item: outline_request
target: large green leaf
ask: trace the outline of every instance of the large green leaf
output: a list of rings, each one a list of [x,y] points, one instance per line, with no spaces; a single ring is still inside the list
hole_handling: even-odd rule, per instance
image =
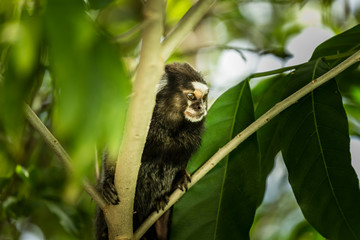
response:
[[[252,224],[256,208],[261,200],[262,195],[260,185],[258,147],[255,133],[224,159],[186,194],[174,207],[173,213],[172,239],[249,239],[249,231]],[[220,97],[210,109],[206,122],[206,131],[203,137],[202,147],[192,159],[189,164],[188,168],[191,173],[198,168],[218,150],[242,130],[254,121],[254,112],[249,83],[245,81],[229,90]]]
[[[330,66],[333,66],[341,62],[346,57],[350,54],[360,49],[360,23],[354,27],[344,32],[333,37],[319,45],[315,50],[310,60],[314,60],[321,57],[334,55],[334,57],[326,59]],[[360,88],[360,81],[358,81],[360,72],[359,67],[360,63],[357,63],[347,69],[336,77],[341,95],[347,99],[345,103],[345,108],[348,116],[350,128],[350,134],[360,136],[359,123],[359,113],[360,103],[359,99],[356,94]]]
[[[360,74],[359,63],[352,66],[346,70],[336,77],[341,95],[346,99],[345,103],[345,107],[349,121],[350,129],[350,133],[353,135],[360,135],[359,124],[359,113],[360,103],[359,99],[356,95],[360,88],[360,84],[359,77]],[[335,36],[319,45],[315,50],[311,59],[315,59],[324,56],[334,55],[344,53],[348,54],[354,52],[360,48],[360,25],[358,25],[340,34]],[[331,65],[335,65],[342,61],[346,56],[337,59],[336,58],[327,60]]]
[[[9,138],[10,148],[17,154],[22,153],[21,140],[21,135],[24,128],[25,119],[23,113],[23,107],[24,101],[28,99],[30,94],[31,88],[40,72],[40,45],[42,38],[42,26],[41,19],[38,15],[28,16],[25,12],[23,18],[17,22],[5,24],[7,31],[0,31],[0,39],[5,39],[12,38],[5,50],[1,52],[0,59],[1,63],[0,72],[0,131],[4,131]],[[1,74],[5,74],[3,79]]]
[[[85,12],[83,2],[78,0],[53,0],[48,2],[45,16],[51,72],[56,87],[54,117],[54,128],[56,135],[66,143],[74,160],[79,159],[78,164],[88,164],[92,162],[83,160],[93,158],[95,142],[106,142],[110,147],[117,146],[123,129],[123,120],[126,112],[127,98],[130,93],[130,78],[126,73],[124,66],[120,58],[120,54],[107,38],[101,35]],[[87,166],[75,166],[77,170]]]
[[[355,239],[360,239],[360,199],[359,182],[351,163],[349,147],[348,123],[336,82],[332,80],[306,96],[293,106],[284,112],[282,116],[282,137],[281,147],[283,155],[289,174],[289,180],[297,200],[306,219],[324,236],[330,239],[348,240]],[[289,94],[320,75],[328,71],[328,66],[322,61],[312,61],[300,68],[292,75],[288,90]]]
[[[272,169],[274,164],[274,159],[276,155],[280,150],[280,130],[279,119],[280,118],[276,117],[256,132],[257,134],[259,145],[261,164],[261,181],[265,192],[265,187],[266,179],[268,175]],[[281,101],[286,82],[286,78],[288,78],[288,75],[279,75],[262,81],[253,89],[252,93],[256,107],[255,114],[256,118],[258,118],[265,113],[277,103]]]
[[[333,37],[319,45],[315,50],[310,60],[313,60],[321,57],[339,54],[342,53],[352,50],[359,49],[360,47],[360,24],[356,26],[334,37]]]

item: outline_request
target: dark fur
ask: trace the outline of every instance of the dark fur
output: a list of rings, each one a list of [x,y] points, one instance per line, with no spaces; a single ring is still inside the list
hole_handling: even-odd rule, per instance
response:
[[[174,63],[165,66],[165,73],[161,81],[167,80],[167,84],[163,86],[156,96],[156,104],[154,109],[148,134],[141,161],[142,161],[138,176],[134,206],[134,230],[147,218],[150,213],[164,208],[168,201],[169,194],[177,188],[187,189],[187,185],[190,180],[185,170],[189,159],[194,152],[200,146],[202,133],[204,128],[204,119],[198,122],[191,122],[185,119],[184,112],[187,106],[187,100],[182,91],[186,89],[194,90],[191,82],[196,81],[206,84],[200,74],[187,64]],[[113,193],[113,171],[106,171],[102,191],[109,202],[115,204],[117,203],[117,198],[108,197],[109,193]],[[102,240],[107,239],[107,231],[102,212],[98,211],[96,222],[97,231],[96,236],[98,240]],[[157,239],[156,235],[156,231],[153,227],[148,232],[143,239]]]

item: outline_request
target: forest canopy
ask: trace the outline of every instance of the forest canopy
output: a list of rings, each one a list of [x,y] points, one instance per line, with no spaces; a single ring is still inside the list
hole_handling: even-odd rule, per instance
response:
[[[163,7],[153,10],[148,6],[155,1],[97,0],[9,0],[0,2],[0,239],[63,239],[93,239],[93,225],[95,208],[98,201],[88,190],[89,185],[96,185],[99,173],[102,151],[106,146],[111,155],[117,156],[121,144],[127,145],[127,124],[138,82],[150,80],[153,75],[144,76],[138,73],[143,69],[144,48],[151,49],[147,44],[146,30],[152,37],[151,10],[161,15],[157,31],[159,38],[152,50],[157,54],[153,59],[154,67],[175,61],[188,62],[201,72],[210,87],[210,104],[201,148],[192,158],[187,168],[193,177],[190,190],[173,206],[171,239],[245,239],[264,240],[287,239],[360,239],[360,225],[359,154],[353,146],[359,148],[360,128],[360,71],[359,66],[360,34],[360,5],[357,1],[337,0],[309,1],[305,0],[219,1],[201,1],[181,0],[157,1]],[[203,165],[243,131],[250,134],[219,158],[207,174],[200,172]],[[275,113],[249,131],[249,126],[273,109]],[[142,104],[151,117],[151,101]],[[295,91],[305,94],[291,102]],[[306,93],[302,90],[312,82],[315,86]],[[135,110],[140,122],[143,115]],[[39,128],[49,130],[45,134]]]

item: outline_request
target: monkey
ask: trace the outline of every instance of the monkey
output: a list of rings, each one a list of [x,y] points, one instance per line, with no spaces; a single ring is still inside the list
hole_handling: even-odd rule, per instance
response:
[[[163,210],[168,202],[170,194],[177,188],[186,191],[191,180],[190,176],[186,169],[189,160],[193,153],[200,147],[202,134],[204,130],[204,124],[207,113],[207,98],[209,89],[201,74],[187,63],[173,63],[165,66],[165,72],[159,82],[157,87],[156,102],[153,112],[148,133],[141,160],[141,165],[138,174],[134,203],[134,231],[148,217],[151,212]],[[100,190],[108,203],[114,204],[118,204],[119,200],[114,185],[114,167],[108,166],[104,173],[104,179],[100,185]],[[106,224],[101,210],[98,210],[95,226],[96,230],[96,240],[102,240],[108,239]],[[147,240],[158,239],[166,239],[166,236],[160,236],[159,230],[152,227],[143,238]]]

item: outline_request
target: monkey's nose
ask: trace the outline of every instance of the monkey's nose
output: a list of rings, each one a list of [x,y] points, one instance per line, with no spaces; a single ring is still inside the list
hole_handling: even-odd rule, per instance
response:
[[[191,106],[194,110],[201,110],[202,108],[201,103],[196,103]]]

